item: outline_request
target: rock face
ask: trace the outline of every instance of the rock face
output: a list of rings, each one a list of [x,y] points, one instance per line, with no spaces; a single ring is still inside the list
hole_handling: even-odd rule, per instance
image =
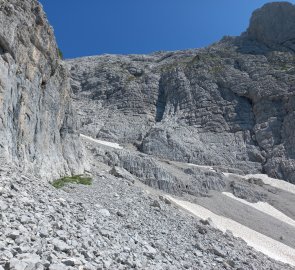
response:
[[[68,184],[59,191],[42,179],[82,171],[83,160],[70,98],[70,85],[67,68],[58,58],[58,52],[52,31],[38,2],[34,0],[0,0],[0,110],[0,269],[50,270],[93,269],[281,269],[291,270],[295,267],[271,259],[250,247],[241,238],[235,238],[230,231],[218,231],[211,218],[199,219],[178,208],[173,197],[165,195],[160,189],[206,207],[217,215],[235,220],[272,239],[278,249],[272,257],[295,264],[291,253],[291,261],[280,254],[283,242],[285,251],[295,247],[293,220],[295,216],[293,194],[268,185],[260,178],[243,178],[235,174],[226,174],[221,172],[258,171],[262,169],[288,180],[294,179],[294,87],[294,55],[286,47],[280,51],[270,50],[250,38],[227,39],[207,49],[170,53],[158,53],[147,56],[108,56],[80,59],[69,62],[72,71],[75,105],[80,115],[84,133],[124,143],[124,147],[82,136],[90,166],[88,171],[93,177],[91,186]],[[226,196],[222,192],[250,202],[265,202],[282,211],[280,216],[287,217],[288,223],[239,201]],[[188,162],[210,165],[199,166]]]
[[[1,162],[12,162],[23,168],[46,178],[53,177],[72,172],[82,172],[82,153],[70,102],[70,88],[68,72],[64,64],[58,57],[58,52],[52,28],[50,27],[40,4],[34,0],[19,1],[15,0],[0,1],[0,123],[0,154]]]
[[[74,103],[82,123],[82,132],[91,136],[122,143],[131,144],[144,153],[167,159],[198,164],[236,168],[246,173],[265,172],[275,178],[280,178],[295,183],[295,88],[295,56],[290,44],[293,37],[294,27],[289,31],[281,31],[287,25],[295,25],[294,7],[287,3],[273,3],[265,6],[254,13],[248,31],[240,37],[233,38],[227,37],[210,47],[203,49],[174,52],[160,52],[149,55],[106,55],[76,59],[68,61],[72,76],[72,86],[75,94]],[[278,26],[274,28],[268,27],[268,20],[273,20]],[[275,42],[276,47],[267,46]],[[279,38],[275,39],[280,31]]]
[[[290,3],[286,2],[277,2],[275,3],[270,3],[265,5],[261,8],[255,11],[251,19],[249,27],[246,34],[251,38],[260,42],[261,42],[270,47],[278,45],[283,45],[293,50],[295,50],[295,6]]]
[[[95,158],[89,163],[94,164],[94,167],[99,167],[98,162],[111,166],[110,174],[120,178],[128,179],[128,181],[134,182],[135,178],[146,185],[166,192],[172,194],[181,196],[185,194],[190,194],[196,196],[206,196],[211,190],[224,191],[226,187],[226,180],[222,173],[219,173],[213,170],[209,172],[205,172],[197,168],[191,167],[190,165],[178,166],[179,164],[168,161],[162,161],[154,157],[139,152],[126,149],[120,150],[111,149],[91,142],[84,141],[85,148],[89,151],[89,156],[93,156]]]

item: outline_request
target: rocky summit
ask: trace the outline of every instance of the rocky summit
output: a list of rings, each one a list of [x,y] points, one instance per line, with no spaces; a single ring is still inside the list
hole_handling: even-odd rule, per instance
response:
[[[238,37],[226,37],[206,48],[172,52],[157,52],[147,55],[103,55],[63,61],[60,57],[54,34],[41,5],[37,0],[0,0],[0,270],[61,270],[134,269],[163,270],[196,269],[283,270],[295,269],[295,32],[295,6],[286,2],[269,3],[254,12],[247,30]]]

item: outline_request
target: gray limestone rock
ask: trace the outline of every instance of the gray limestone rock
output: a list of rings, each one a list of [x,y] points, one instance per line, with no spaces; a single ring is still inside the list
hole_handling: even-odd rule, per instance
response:
[[[53,239],[52,242],[52,243],[54,246],[54,247],[57,251],[61,251],[66,252],[70,250],[71,248],[68,244],[61,240],[57,239]]]
[[[111,174],[117,177],[126,179],[131,182],[134,183],[135,181],[134,176],[128,172],[128,171],[123,168],[117,167],[115,166],[111,169],[110,174]]]
[[[102,174],[94,177],[93,186],[76,185],[69,194],[63,190],[56,190],[47,183],[37,179],[31,175],[21,178],[17,172],[11,168],[0,175],[0,184],[9,196],[1,195],[1,199],[7,204],[12,205],[4,212],[10,219],[9,229],[0,218],[0,269],[47,269],[51,270],[68,269],[128,269],[132,268],[151,269],[199,269],[225,269],[221,262],[228,261],[237,269],[252,264],[254,269],[281,269],[292,270],[291,266],[272,260],[260,253],[247,246],[245,242],[235,238],[229,233],[225,234],[210,225],[204,225],[195,218],[167,203],[158,202],[160,196],[152,193],[148,194],[136,185],[130,185],[125,181],[120,181],[114,176],[107,172],[103,173],[99,170],[95,171],[93,175]],[[14,243],[8,236],[12,229],[19,231],[21,236],[18,243]],[[106,219],[100,215],[102,209],[107,209],[113,213],[120,212],[126,215],[109,215]],[[19,216],[28,216],[33,217],[31,223],[21,223]],[[34,207],[29,204],[24,205],[21,201],[23,197],[35,202]],[[39,234],[45,226],[49,233]],[[11,182],[18,186],[18,190],[11,188]],[[113,194],[118,194],[121,198],[114,198]],[[101,206],[97,207],[97,201]]]
[[[250,247],[230,233],[218,231],[210,220],[201,221],[179,208],[162,193],[143,184],[178,195],[186,195],[184,199],[208,202],[208,207],[216,206],[216,215],[227,211],[221,203],[228,202],[233,211],[223,215],[235,214],[236,220],[242,212],[246,218],[253,214],[259,224],[251,224],[259,231],[272,233],[268,236],[294,247],[294,227],[220,195],[222,191],[230,191],[237,196],[254,202],[262,199],[269,188],[254,177],[241,183],[237,176],[226,177],[218,171],[251,172],[265,170],[270,174],[289,180],[294,179],[294,90],[293,53],[288,51],[272,51],[252,40],[228,38],[206,49],[177,52],[162,52],[146,55],[92,57],[70,61],[75,104],[82,122],[82,131],[92,136],[122,143],[125,148],[120,150],[85,141],[94,181],[91,186],[73,185],[58,190],[42,179],[82,171],[82,154],[70,101],[70,89],[66,68],[58,58],[53,33],[37,0],[0,0],[0,52],[0,209],[0,269],[30,270],[89,269],[221,269],[233,267],[237,269],[294,269],[294,267],[271,259]],[[293,196],[278,189],[276,194],[268,194],[265,198],[293,217]],[[261,216],[268,220],[260,228]],[[196,166],[188,162],[212,166]],[[261,54],[249,53],[253,49]],[[7,165],[4,160],[16,163]],[[291,204],[284,208],[285,201]]]
[[[64,270],[65,269],[65,265],[60,263],[55,263],[57,264],[52,264],[49,266],[49,270]]]
[[[110,216],[110,212],[106,209],[100,209],[99,211],[98,209],[98,214],[102,216],[103,217],[109,217]]]
[[[81,132],[91,136],[131,146],[147,154],[164,159],[235,169],[247,173],[265,172],[272,177],[295,182],[294,140],[295,114],[295,94],[294,90],[295,74],[294,66],[295,60],[294,52],[285,46],[268,47],[265,43],[272,42],[277,35],[280,43],[292,37],[294,28],[294,6],[286,3],[268,4],[254,13],[248,31],[240,37],[231,38],[227,37],[207,48],[174,52],[159,52],[148,55],[107,55],[81,58],[67,61],[71,74],[74,93],[73,102],[82,125]],[[269,21],[277,23],[277,27],[268,26]]]
[[[19,260],[15,258],[12,258],[9,263],[9,269],[14,270],[25,270],[28,265],[28,264]]]
[[[252,16],[249,27],[246,34],[249,38],[256,40],[263,43],[268,46],[285,46],[295,51],[295,6],[288,2],[275,2],[266,4],[261,8],[255,11]]]
[[[11,162],[17,164],[25,170],[33,172],[47,179],[69,173],[81,173],[83,169],[82,152],[77,132],[77,126],[73,113],[70,97],[70,88],[68,72],[66,66],[58,57],[58,51],[52,27],[48,23],[46,17],[39,2],[35,0],[26,0],[22,1],[12,0],[0,1],[0,72],[1,76],[0,87],[0,162]]]

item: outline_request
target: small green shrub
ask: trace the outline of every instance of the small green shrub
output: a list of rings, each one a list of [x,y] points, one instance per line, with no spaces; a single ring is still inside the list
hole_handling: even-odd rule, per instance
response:
[[[63,53],[60,49],[59,47],[58,50],[58,54],[60,59],[63,59]]]
[[[76,175],[74,176],[66,176],[59,179],[55,180],[51,183],[52,185],[53,186],[58,189],[64,187],[65,185],[70,183],[75,184],[90,185],[92,184],[92,180],[90,177],[81,175]]]
[[[129,82],[136,80],[136,77],[133,75],[131,75],[127,77],[126,81]]]
[[[216,65],[212,67],[211,67],[210,71],[216,74],[217,73],[218,73],[222,72],[223,68],[223,66],[221,65]]]

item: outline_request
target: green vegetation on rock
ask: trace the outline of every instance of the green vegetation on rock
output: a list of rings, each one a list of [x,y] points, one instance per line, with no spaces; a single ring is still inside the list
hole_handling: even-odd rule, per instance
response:
[[[64,59],[63,54],[63,53],[58,47],[58,54],[60,59]]]
[[[73,176],[66,176],[59,179],[55,180],[51,183],[52,185],[53,186],[58,189],[63,187],[67,184],[71,183],[74,184],[91,185],[92,183],[92,178],[91,178],[87,176],[80,175],[77,175]]]

